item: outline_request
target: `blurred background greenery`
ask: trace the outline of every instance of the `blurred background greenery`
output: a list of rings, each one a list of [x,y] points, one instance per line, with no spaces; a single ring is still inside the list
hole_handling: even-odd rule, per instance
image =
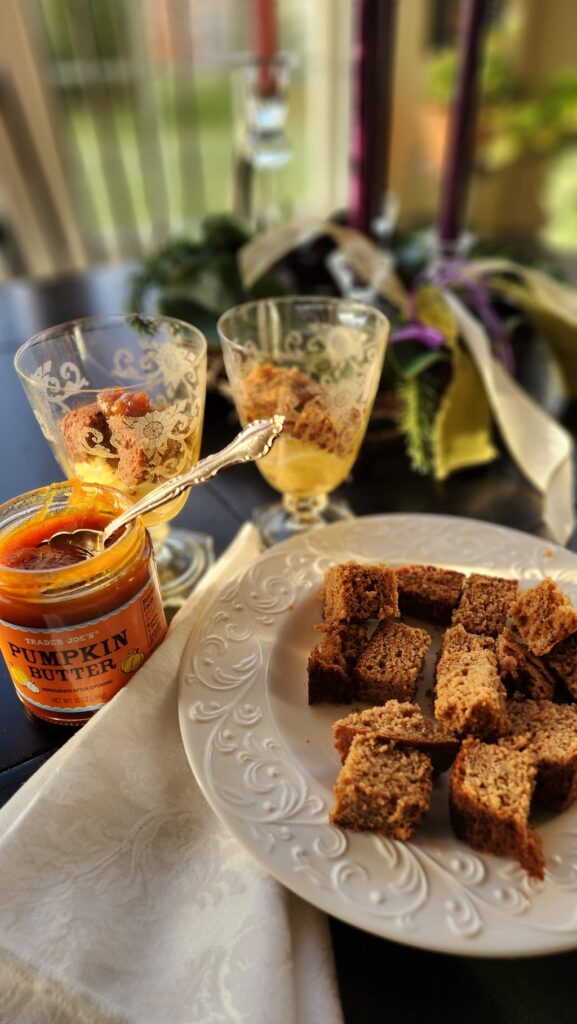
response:
[[[250,48],[250,0],[6,0],[0,9],[0,275],[53,274],[75,267],[143,256],[176,235],[193,236],[206,213],[227,212],[233,207],[233,172],[239,129],[232,84],[235,59]],[[486,53],[473,185],[469,209],[469,225],[484,239],[510,239],[570,256],[577,251],[577,41],[574,0],[501,0],[494,5]],[[279,0],[280,45],[298,58],[289,91],[288,135],[293,148],[284,183],[288,209],[326,216],[346,207],[353,0]],[[400,226],[409,228],[430,223],[436,209],[446,126],[455,72],[457,0],[401,0],[398,16],[390,187],[400,201]]]

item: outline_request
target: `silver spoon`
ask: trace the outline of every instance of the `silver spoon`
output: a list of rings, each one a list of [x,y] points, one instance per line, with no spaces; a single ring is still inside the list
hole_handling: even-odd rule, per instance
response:
[[[172,500],[188,489],[206,481],[228,466],[238,463],[258,460],[268,453],[282,429],[284,416],[276,415],[269,419],[252,421],[224,449],[201,460],[191,469],[154,489],[120,515],[109,522],[103,530],[83,529],[57,532],[42,542],[63,550],[75,551],[88,557],[103,550],[107,541],[118,531],[140,515],[144,515]]]

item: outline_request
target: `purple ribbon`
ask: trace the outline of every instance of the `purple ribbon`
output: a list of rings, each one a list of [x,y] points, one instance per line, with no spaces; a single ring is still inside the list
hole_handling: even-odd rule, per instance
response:
[[[415,306],[415,290],[421,283],[430,283],[442,289],[460,287],[466,294],[467,302],[477,315],[485,327],[495,349],[496,356],[511,375],[515,374],[515,363],[514,356],[505,325],[492,303],[488,287],[484,282],[470,280],[465,273],[467,264],[465,259],[446,259],[438,261],[420,274],[409,297],[410,325],[393,332],[390,338],[391,343],[415,340],[432,349],[440,347],[446,342],[441,330],[423,324],[418,318]]]
[[[468,302],[485,326],[490,339],[493,343],[496,355],[510,375],[514,376],[516,368],[514,354],[505,325],[492,303],[487,286],[482,282],[465,280],[460,283],[467,294]]]
[[[423,279],[420,274],[413,289],[408,295],[409,324],[391,333],[389,341],[393,343],[408,341],[417,341],[431,349],[441,348],[445,343],[445,337],[442,331],[422,323],[417,316],[415,298],[416,289]]]
[[[413,321],[412,323],[405,327],[392,332],[389,339],[391,343],[407,341],[417,341],[429,348],[434,349],[441,347],[445,344],[445,338],[443,333],[437,329],[423,324],[417,321]]]

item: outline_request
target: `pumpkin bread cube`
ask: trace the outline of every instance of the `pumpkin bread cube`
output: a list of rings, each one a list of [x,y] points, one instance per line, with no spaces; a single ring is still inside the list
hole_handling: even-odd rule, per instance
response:
[[[375,737],[359,735],[354,737],[347,757],[340,771],[334,790],[334,802],[330,814],[330,822],[354,830],[370,830],[401,840],[411,840],[429,807],[432,787],[432,769],[430,761],[422,752],[404,750],[380,742]]]
[[[362,565],[352,561],[347,563],[335,565],[326,571],[324,579],[324,616],[327,623],[355,620],[382,619],[386,617],[395,617],[399,614],[395,571],[382,564]]]

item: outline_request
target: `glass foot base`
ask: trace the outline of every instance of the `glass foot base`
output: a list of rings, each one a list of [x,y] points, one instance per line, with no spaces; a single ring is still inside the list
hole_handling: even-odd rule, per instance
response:
[[[171,609],[175,611],[182,606],[196,584],[215,559],[212,537],[208,535],[191,531],[170,528],[159,547],[155,547],[156,560],[163,603],[165,610]]]
[[[354,513],[345,501],[330,500],[317,513],[308,517],[298,517],[282,503],[276,503],[257,509],[253,515],[253,520],[259,531],[260,536],[265,546],[269,547],[309,530],[354,517]]]

